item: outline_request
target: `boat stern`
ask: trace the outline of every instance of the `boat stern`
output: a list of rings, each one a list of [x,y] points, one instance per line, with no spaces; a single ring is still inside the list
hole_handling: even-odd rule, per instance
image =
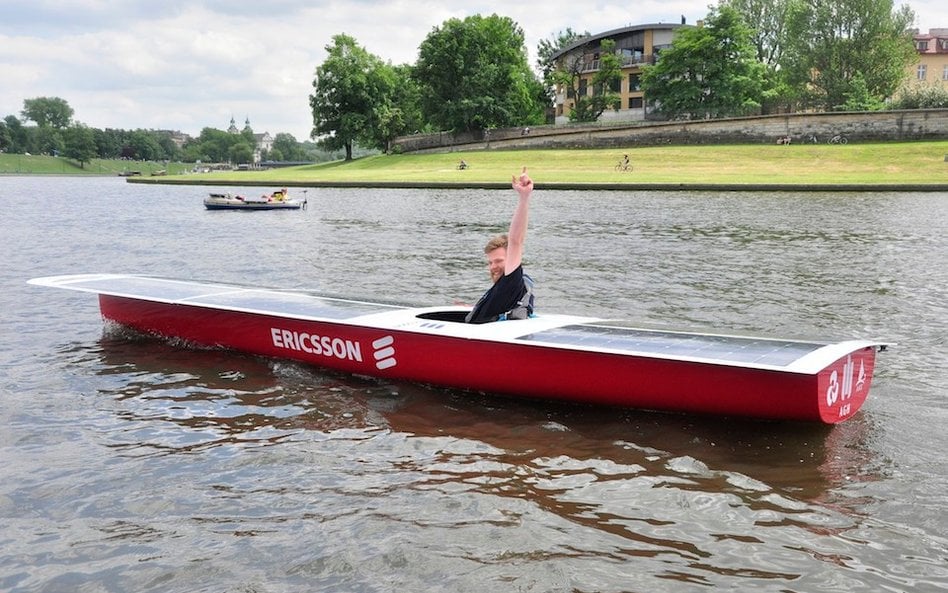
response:
[[[868,395],[873,375],[875,360],[877,351],[885,348],[884,344],[863,345],[851,351],[820,371],[817,376],[817,388],[820,420],[829,424],[839,423],[853,416],[862,406]]]

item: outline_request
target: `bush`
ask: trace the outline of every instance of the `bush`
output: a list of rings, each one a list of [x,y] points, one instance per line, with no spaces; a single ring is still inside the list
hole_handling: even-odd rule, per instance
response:
[[[910,109],[948,108],[948,89],[936,83],[920,83],[902,89],[889,101],[887,108],[891,110]]]

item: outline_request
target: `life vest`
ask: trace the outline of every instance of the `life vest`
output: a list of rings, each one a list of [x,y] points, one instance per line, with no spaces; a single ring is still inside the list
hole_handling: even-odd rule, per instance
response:
[[[507,311],[489,318],[478,316],[476,323],[484,323],[512,319],[525,319],[533,315],[534,305],[534,282],[527,274],[521,273],[523,288],[513,308]],[[490,287],[481,297],[465,318],[465,322],[470,323],[475,318],[475,314],[479,314],[482,305],[488,299],[495,287]]]
[[[535,295],[534,290],[534,282],[529,275],[523,273],[523,278],[525,289],[524,293],[517,302],[514,308],[499,316],[497,320],[505,320],[526,319],[533,316]]]

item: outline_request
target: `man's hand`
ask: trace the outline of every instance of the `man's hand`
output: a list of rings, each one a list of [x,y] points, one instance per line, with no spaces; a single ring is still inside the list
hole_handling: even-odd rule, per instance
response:
[[[533,182],[527,174],[527,168],[525,165],[519,177],[513,175],[512,184],[513,189],[517,191],[522,198],[527,197],[532,193],[533,187]]]

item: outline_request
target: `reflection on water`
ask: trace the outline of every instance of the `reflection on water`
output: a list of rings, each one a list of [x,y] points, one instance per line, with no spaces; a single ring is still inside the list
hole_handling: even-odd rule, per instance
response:
[[[93,349],[98,374],[106,381],[98,392],[110,400],[115,422],[103,430],[106,445],[122,457],[137,459],[158,456],[177,459],[152,480],[172,485],[184,475],[198,482],[190,489],[212,503],[194,509],[190,520],[236,537],[287,537],[273,522],[314,521],[327,536],[353,538],[353,528],[374,539],[389,531],[417,533],[398,563],[419,562],[418,554],[450,565],[462,557],[485,567],[558,564],[591,574],[589,580],[572,577],[569,582],[588,584],[615,569],[614,563],[635,562],[655,579],[714,586],[737,582],[816,583],[834,567],[857,568],[866,552],[861,541],[846,534],[860,530],[859,502],[837,497],[833,490],[854,480],[873,479],[866,469],[875,462],[862,442],[870,423],[863,414],[839,427],[689,417],[527,402],[328,374],[308,367],[213,350],[189,350],[112,330]],[[139,543],[166,538],[149,526],[108,525],[111,535]],[[340,569],[336,552],[328,552],[331,569],[321,565],[320,574]],[[286,473],[275,490],[265,476],[273,472]],[[444,536],[452,543],[444,549],[430,547]],[[761,545],[771,550],[766,561],[756,556]],[[185,460],[196,465],[196,474],[177,465]],[[251,509],[234,516],[234,503]],[[350,560],[366,561],[370,548]],[[889,574],[879,582],[899,582]],[[557,584],[534,575],[545,586]],[[252,452],[270,450],[265,458]]]
[[[842,425],[843,430],[818,424],[693,417],[552,403],[522,402],[489,395],[340,375],[288,362],[251,357],[228,351],[181,348],[115,328],[98,343],[98,374],[116,378],[117,387],[98,390],[124,404],[119,419],[145,423],[159,421],[175,425],[174,429],[213,434],[204,446],[277,442],[302,431],[329,433],[342,429],[370,431],[385,430],[414,436],[459,438],[486,443],[499,450],[548,455],[565,448],[592,456],[629,457],[628,464],[641,465],[643,454],[662,453],[655,459],[664,459],[673,452],[700,456],[706,464],[732,468],[803,499],[818,500],[828,490],[860,473],[860,433],[865,433],[868,420],[863,416]],[[827,443],[845,443],[847,447],[829,451]],[[174,446],[167,445],[168,454],[177,452]],[[167,447],[157,443],[150,444],[159,450]]]

